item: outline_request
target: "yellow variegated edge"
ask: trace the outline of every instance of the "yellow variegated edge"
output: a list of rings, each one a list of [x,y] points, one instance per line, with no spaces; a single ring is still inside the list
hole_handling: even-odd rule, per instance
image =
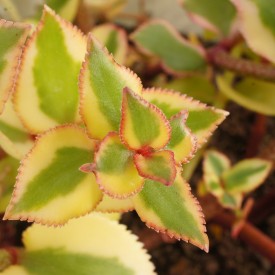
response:
[[[27,24],[23,23],[16,23],[4,20],[5,19],[0,19],[0,28],[12,29],[13,28],[21,29],[24,31],[19,39],[15,45],[11,47],[5,55],[5,57],[8,61],[3,71],[0,75],[0,114],[3,112],[4,106],[9,96],[13,91],[17,75],[17,69],[20,62],[20,59],[25,41],[30,31],[31,26]]]
[[[230,169],[231,164],[229,159],[223,154],[215,150],[207,150],[209,151],[205,152],[203,163],[203,180],[207,190],[212,194],[218,198],[221,199],[221,198],[225,192],[221,177],[222,173],[227,170]]]
[[[93,47],[101,48],[103,53],[109,61],[109,66],[112,66],[119,77],[125,81],[125,86],[129,87],[137,93],[141,95],[142,88],[142,84],[140,79],[134,72],[127,68],[118,64],[108,52],[108,50],[104,47],[91,35],[88,35],[88,41],[87,52],[85,57],[85,61],[83,62],[79,78],[80,107],[80,115],[87,128],[89,134],[92,138],[101,139],[105,137],[108,132],[113,131],[119,129],[114,129],[104,114],[100,109],[100,105],[91,85],[89,70],[89,61],[91,53]],[[104,79],[105,82],[108,83],[108,79]],[[121,94],[122,96],[122,89]]]
[[[144,23],[141,26],[130,35],[130,39],[135,42],[136,45],[140,52],[144,53],[145,55],[154,56],[154,54],[150,51],[146,49],[138,42],[134,40],[134,36],[139,32],[146,28],[147,28],[148,25],[153,24],[159,24],[161,25],[169,31],[175,39],[184,45],[194,49],[201,57],[205,59],[206,57],[206,53],[203,47],[200,46],[195,44],[192,44],[182,36],[180,34],[171,24],[164,20],[158,19],[154,19]],[[176,71],[169,67],[163,62],[161,60],[161,65],[166,72],[173,75],[180,76],[184,76],[189,74],[191,72],[182,72]]]
[[[186,126],[186,121],[188,117],[188,111],[184,110],[175,115],[170,118],[170,125],[172,121],[177,119],[181,119],[180,126],[185,135],[183,139],[179,140],[181,141],[174,145],[170,144],[173,140],[173,127],[171,124],[172,129],[171,137],[170,141],[167,146],[168,149],[173,151],[174,152],[175,160],[177,163],[182,164],[188,163],[195,155],[197,151],[197,140],[196,136],[192,134],[191,130]]]
[[[13,140],[6,135],[5,133],[0,130],[0,140],[0,145],[4,151],[15,158],[20,159],[22,159],[25,154],[30,150],[33,144],[33,141],[31,137],[26,131],[14,110],[12,103],[10,98],[6,103],[4,112],[1,114],[0,119],[0,123],[3,123],[7,125],[16,131],[20,134],[26,135],[26,139],[20,140],[21,139]],[[1,130],[1,124],[0,127]]]
[[[122,113],[120,127],[120,136],[122,143],[126,145],[130,150],[142,150],[148,148],[152,148],[156,150],[161,149],[165,147],[169,141],[171,133],[171,128],[168,120],[163,112],[153,104],[145,100],[141,96],[131,91],[127,86],[123,90],[123,95],[121,113]],[[139,110],[137,106],[141,106],[139,108],[143,108],[143,112],[148,111],[149,118],[142,116]],[[136,103],[136,106],[131,108],[131,107],[134,102]],[[147,124],[147,120],[149,124],[150,120],[152,125]],[[158,127],[155,131],[155,125]],[[145,141],[140,139],[148,139]],[[144,131],[139,133],[138,131]],[[130,99],[132,101],[129,103]],[[149,125],[152,127],[147,127]]]
[[[275,53],[274,49],[275,45],[275,39],[274,35],[271,30],[266,27],[261,20],[260,16],[259,11],[256,5],[253,1],[249,0],[241,0],[243,1],[235,0],[231,0],[237,9],[240,23],[241,31],[246,41],[251,49],[260,55],[264,57],[274,63],[275,63]]]
[[[134,210],[134,205],[132,199],[133,198],[119,199],[113,198],[105,194],[104,193],[102,201],[99,203],[95,209],[95,211],[101,212],[104,213],[121,213],[128,212]]]
[[[51,228],[35,224],[28,228],[23,234],[23,241],[27,252],[33,252],[45,249],[62,249],[68,253],[84,255],[110,259],[117,259],[119,263],[133,271],[133,274],[140,275],[151,275],[155,274],[153,265],[150,261],[150,257],[146,252],[141,242],[138,242],[138,238],[127,230],[125,225],[120,224],[115,221],[110,220],[98,214],[93,213],[87,216],[74,220],[70,220],[65,226],[57,228]],[[78,273],[76,269],[74,273]]]
[[[85,56],[87,39],[82,32],[69,22],[64,20],[48,7],[44,6],[42,18],[36,29],[26,43],[22,56],[17,80],[13,97],[14,106],[23,124],[31,133],[36,134],[40,133],[50,128],[58,125],[58,123],[41,111],[39,102],[34,85],[34,78],[32,68],[37,52],[35,41],[37,36],[43,28],[44,24],[44,17],[48,14],[52,16],[62,27],[62,31],[68,52],[75,61],[82,62]],[[75,121],[76,122],[80,122],[81,120],[77,111]]]
[[[126,60],[126,56],[128,51],[128,45],[127,36],[125,30],[116,26],[116,25],[110,23],[106,23],[97,26],[93,28],[91,32],[93,36],[106,46],[106,42],[108,41],[110,35],[114,32],[117,34],[117,50],[113,53],[112,53],[115,60],[120,64],[124,64]]]
[[[78,185],[73,191],[63,196],[59,196],[51,200],[43,206],[35,210],[30,210],[26,211],[22,210],[13,214],[13,210],[27,190],[29,184],[37,175],[51,164],[57,150],[69,146],[91,151],[91,155],[96,146],[96,142],[88,138],[84,129],[72,124],[55,127],[45,132],[37,138],[33,147],[21,162],[21,164],[18,170],[18,174],[11,200],[7,208],[4,216],[4,220],[25,220],[29,222],[34,222],[49,225],[61,225],[66,223],[70,218],[82,216],[92,211],[102,199],[102,194],[97,185],[93,174],[86,174],[85,178]],[[68,205],[73,205],[74,207],[68,209]]]
[[[180,203],[184,204],[186,208],[193,210],[193,218],[196,220],[198,228],[195,228],[200,231],[201,237],[204,240],[199,241],[179,233],[172,229],[167,228],[164,223],[158,215],[160,215],[160,210],[157,210],[155,205],[155,212],[152,205],[147,204],[141,196],[141,193],[137,195],[133,198],[135,209],[143,222],[145,222],[148,227],[157,231],[168,235],[169,237],[178,239],[179,240],[184,240],[185,242],[189,242],[207,252],[208,252],[209,248],[209,241],[206,233],[205,221],[201,206],[196,198],[192,195],[190,185],[182,178],[180,169],[178,169],[176,179],[173,185],[168,187],[164,186],[163,188],[176,188],[178,195],[183,199]],[[178,213],[179,202],[173,202],[172,207],[176,207],[165,213],[168,217],[173,219],[174,213]],[[170,208],[169,201],[163,201],[164,207]],[[160,194],[151,194],[154,196],[161,200],[161,198],[159,198]],[[156,182],[151,182],[151,181],[144,184],[159,184]],[[168,197],[172,200],[177,198],[169,196],[171,197]],[[182,220],[186,219],[183,215]]]
[[[12,265],[10,266],[2,272],[0,274],[5,275],[31,275],[23,266],[17,265]]]
[[[149,88],[143,90],[142,97],[146,100],[155,105],[163,111],[168,119],[169,119],[174,115],[184,110],[188,111],[189,115],[187,119],[187,125],[190,118],[190,111],[203,110],[211,111],[216,114],[220,116],[215,122],[210,124],[210,126],[207,130],[203,129],[199,131],[194,132],[189,125],[189,128],[196,137],[197,141],[198,149],[203,145],[216,129],[224,120],[229,114],[227,111],[215,108],[207,105],[199,101],[173,90],[157,88]],[[169,111],[165,111],[166,107]]]
[[[94,172],[96,177],[96,180],[101,190],[107,195],[113,198],[118,199],[125,199],[132,196],[137,193],[142,189],[144,184],[144,180],[138,173],[134,164],[133,159],[133,153],[126,148],[124,146],[120,141],[118,134],[114,132],[110,132],[101,142],[98,147],[97,151],[94,158],[96,167]],[[106,153],[107,149],[111,149],[109,153]],[[124,155],[122,155],[122,150],[124,150]],[[121,157],[120,161],[117,157]]]

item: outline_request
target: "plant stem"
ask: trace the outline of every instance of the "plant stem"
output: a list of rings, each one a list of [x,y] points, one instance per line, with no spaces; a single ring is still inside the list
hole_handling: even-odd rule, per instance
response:
[[[244,222],[243,226],[240,232],[239,233],[238,238],[244,241],[256,251],[267,258],[271,263],[275,264],[275,242],[252,225],[248,222]],[[235,221],[235,218],[233,214],[229,214],[224,212],[216,216],[211,220],[216,223],[227,229],[231,230],[232,227]]]
[[[252,126],[250,133],[250,138],[249,138],[246,150],[246,157],[249,158],[256,156],[258,152],[259,148],[264,137],[266,132],[267,121],[267,117],[265,115],[257,114],[256,114],[254,123]]]
[[[5,248],[1,248],[0,251],[0,272],[2,271],[11,265],[16,264],[17,262],[17,255],[18,253],[16,248],[11,247],[7,247]]]
[[[211,48],[207,50],[207,56],[208,60],[212,65],[235,72],[241,75],[255,77],[264,80],[275,82],[275,67],[267,64],[256,63],[256,62],[244,59],[232,57],[229,53],[220,46],[216,46]]]
[[[260,222],[266,218],[271,213],[275,210],[275,203],[274,205],[275,197],[275,189],[274,189],[272,190],[271,190],[264,196],[260,198],[252,209],[248,217],[249,221],[254,224],[256,224]]]

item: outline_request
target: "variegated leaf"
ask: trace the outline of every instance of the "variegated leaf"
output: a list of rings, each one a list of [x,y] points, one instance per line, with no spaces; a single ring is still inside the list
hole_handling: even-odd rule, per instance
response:
[[[161,110],[154,105],[148,102],[138,95],[134,93],[127,87],[123,89],[123,97],[122,106],[121,110],[122,114],[120,126],[120,137],[122,141],[129,149],[134,150],[146,151],[148,149],[152,148],[157,150],[162,148],[169,142],[171,129],[169,122]]]
[[[115,198],[126,198],[133,195],[141,190],[143,186],[144,182],[143,178],[139,176],[134,164],[133,159],[133,153],[126,148],[121,142],[118,134],[114,132],[110,132],[102,141],[99,146],[98,150],[95,155],[95,173],[97,182],[102,190],[108,195]]]
[[[198,202],[191,193],[189,185],[185,182],[178,171],[176,179],[173,185],[168,187],[160,183],[155,182],[151,180],[147,180],[142,191],[133,198],[136,211],[140,217],[146,224],[148,227],[152,228],[158,232],[162,232],[168,234],[169,236],[189,242],[207,251],[209,244],[207,235],[205,233],[206,229],[204,225],[205,222]]]
[[[234,76],[230,72],[222,76],[217,77],[217,83],[219,88],[221,92],[225,94],[228,98],[249,109],[266,115],[275,115],[275,95],[274,91],[275,87],[274,83],[269,82],[247,77],[243,79],[237,83],[233,87],[230,80]]]
[[[126,34],[124,30],[124,29],[117,27],[116,25],[107,23],[108,24],[104,24],[94,27],[91,32],[93,36],[101,42],[113,56],[116,61],[120,64],[124,64],[125,62],[128,49],[128,43]]]
[[[144,249],[141,243],[137,241],[137,237],[126,230],[125,226],[95,214],[75,220],[72,220],[66,225],[60,228],[51,228],[35,224],[28,228],[23,235],[23,242],[25,247],[19,260],[19,263],[24,271],[23,273],[12,273],[15,274],[63,275],[68,274],[91,274],[110,275],[108,274],[130,275],[134,274],[139,275],[151,275],[155,274],[154,267],[150,261],[150,257]],[[9,270],[3,274],[11,274]],[[18,265],[15,270],[20,270]]]
[[[77,85],[80,68],[85,55],[86,39],[81,32],[58,16],[51,10],[45,6],[43,16],[36,30],[28,41],[21,60],[20,71],[14,96],[15,107],[21,118],[25,126],[33,133],[39,133],[57,125],[72,122],[79,121],[78,114],[78,89]]]
[[[275,63],[275,53],[274,49],[275,45],[275,22],[274,11],[275,1],[273,0],[230,0],[234,4],[238,11],[239,19],[241,27],[241,31],[246,41],[251,49],[260,55],[264,57],[274,63]]]
[[[131,39],[135,42],[139,49],[145,54],[155,56],[159,58],[165,70],[169,73],[179,75],[183,75],[189,72],[200,71],[204,70],[206,65],[205,56],[203,49],[190,43],[190,42],[184,39],[176,29],[167,22],[159,20],[153,20],[146,23],[140,27],[131,35]]]
[[[19,166],[19,161],[9,156],[6,157],[0,160],[0,213],[4,212],[7,206],[12,194],[13,186],[14,186],[17,173],[17,170]]]
[[[15,23],[0,19],[0,42],[1,40],[0,49],[0,115],[3,111],[4,105],[8,98],[14,87],[14,82],[17,75],[17,68],[19,64],[23,46],[30,30],[30,26],[26,24],[20,23]]]
[[[63,224],[71,218],[83,215],[93,210],[102,198],[102,194],[97,185],[93,174],[86,174],[79,171],[79,168],[83,163],[92,162],[95,145],[95,142],[87,137],[84,129],[71,125],[56,127],[42,134],[37,140],[34,146],[27,156],[22,160],[12,198],[5,214],[5,219],[13,220],[17,219],[37,222],[37,223],[58,225]],[[74,207],[68,207],[68,205],[74,205]]]
[[[230,195],[224,194],[225,190],[224,189],[223,184],[221,181],[221,175],[230,168],[230,161],[225,155],[218,152],[219,151],[212,150],[208,150],[205,154],[203,165],[203,179],[207,189],[209,192],[221,199],[223,196],[225,201],[226,201],[227,197],[230,197]]]
[[[174,153],[175,159],[177,163],[185,163],[190,161],[194,156],[197,150],[197,138],[192,134],[190,130],[186,125],[186,121],[188,116],[188,112],[186,111],[182,111],[175,115],[170,119],[170,124],[172,129],[171,134],[171,138],[167,146],[167,149],[172,150]]]
[[[162,183],[166,185],[170,185],[174,182],[176,175],[176,167],[175,163],[174,154],[172,151],[164,150],[162,151],[154,152],[147,155],[136,154],[134,157],[134,162],[139,173],[142,177],[156,181]]]
[[[132,199],[133,198],[119,199],[113,198],[105,194],[104,193],[102,201],[98,204],[95,210],[96,211],[103,213],[122,213],[134,210],[134,205]]]
[[[118,131],[121,117],[122,89],[127,86],[136,93],[141,94],[142,86],[140,79],[130,70],[117,64],[99,42],[90,35],[88,45],[88,52],[82,67],[79,83],[80,96],[81,96],[80,112],[83,120],[87,127],[90,136],[97,139],[102,139],[111,131]]]
[[[170,118],[175,115],[184,110],[188,111],[189,114],[186,123],[186,125],[197,138],[198,144],[198,148],[202,146],[206,142],[208,137],[209,137],[219,124],[221,124],[225,118],[229,114],[226,111],[207,106],[204,104],[198,101],[174,91],[170,90],[156,89],[152,88],[144,90],[143,91],[142,97],[146,100],[155,105],[163,111],[167,118]]]
[[[254,159],[249,159],[241,161],[235,165],[229,170],[224,172],[222,176],[225,185],[225,189],[229,192],[233,194],[238,193],[245,193],[250,192],[263,183],[266,178],[271,170],[272,166],[271,162],[262,159],[252,158]]]
[[[20,159],[27,153],[33,144],[31,137],[23,126],[17,115],[14,110],[12,103],[10,98],[6,104],[4,112],[0,115],[0,145],[3,150],[8,154],[15,158]]]
[[[229,0],[181,0],[182,3],[188,14],[193,21],[202,27],[219,34],[227,37],[232,29],[233,21],[236,15],[236,11],[234,7]]]

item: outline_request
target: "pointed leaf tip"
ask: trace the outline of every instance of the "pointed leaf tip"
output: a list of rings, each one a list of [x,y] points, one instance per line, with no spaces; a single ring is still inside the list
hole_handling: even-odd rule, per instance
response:
[[[138,95],[133,92],[129,88],[125,87],[123,90],[122,111],[122,114],[120,126],[120,137],[122,141],[129,149],[134,150],[138,150],[142,149],[146,147],[150,147],[156,150],[163,148],[168,142],[170,138],[171,128],[169,122],[162,111],[154,105],[148,102],[144,99]]]
[[[121,113],[122,91],[125,86],[129,87],[137,93],[141,95],[142,87],[141,81],[135,73],[128,69],[116,63],[112,56],[108,52],[92,35],[89,34],[87,54],[83,63],[79,79],[80,105],[80,113],[90,136],[97,139],[103,139],[110,131],[118,131],[121,118]]]
[[[165,233],[171,237],[189,242],[204,250],[208,249],[209,242],[206,231],[204,216],[197,200],[191,193],[189,184],[182,178],[180,169],[178,169],[176,178],[174,184],[167,187],[160,183],[150,180],[146,180],[143,190],[137,195],[133,199],[136,210],[141,219],[145,222],[148,227],[160,232]]]

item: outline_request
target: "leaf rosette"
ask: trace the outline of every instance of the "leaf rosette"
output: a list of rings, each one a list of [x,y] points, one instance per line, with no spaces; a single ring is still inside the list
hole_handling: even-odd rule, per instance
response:
[[[204,218],[197,200],[191,194],[189,185],[181,176],[182,169],[227,115],[225,111],[209,107],[191,98],[171,90],[153,89],[144,89],[138,76],[129,69],[118,64],[109,53],[91,34],[86,38],[74,27],[56,15],[49,8],[45,8],[42,19],[27,45],[23,55],[14,98],[14,102],[18,115],[32,134],[39,134],[32,148],[21,162],[12,198],[5,214],[5,219],[17,219],[31,221],[48,225],[62,225],[72,218],[84,215],[92,211],[111,212],[123,212],[135,209],[142,220],[150,227],[157,231],[166,232],[169,236],[188,241],[207,251],[208,247],[208,239],[205,233]],[[57,36],[53,43],[44,45],[41,41],[48,41],[54,32]],[[80,68],[78,88],[74,85]],[[25,77],[29,75],[34,80],[31,84]],[[58,48],[61,52],[56,56],[53,50]],[[86,55],[83,45],[88,40]],[[31,93],[33,97],[26,97],[27,93]],[[78,64],[86,56],[81,66]],[[32,104],[25,99],[33,100]],[[54,83],[55,89],[50,89]]]

